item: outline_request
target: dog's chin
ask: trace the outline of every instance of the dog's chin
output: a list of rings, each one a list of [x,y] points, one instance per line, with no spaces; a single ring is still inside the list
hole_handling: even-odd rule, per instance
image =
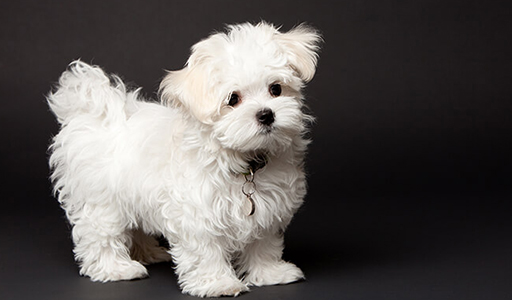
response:
[[[272,126],[260,126],[257,135],[254,139],[258,140],[259,146],[254,145],[255,148],[254,151],[259,152],[265,152],[275,154],[283,151],[291,146],[292,140],[292,136],[289,136]],[[248,150],[246,149],[240,149],[243,150]]]

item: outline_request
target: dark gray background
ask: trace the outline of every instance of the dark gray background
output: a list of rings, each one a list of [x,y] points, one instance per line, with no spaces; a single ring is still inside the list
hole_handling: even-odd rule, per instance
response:
[[[46,105],[44,96],[70,61],[77,58],[97,64],[143,88],[144,94],[153,98],[164,69],[178,69],[183,66],[194,43],[230,23],[265,20],[280,25],[286,30],[301,22],[306,22],[321,30],[325,39],[316,76],[307,89],[308,103],[317,118],[312,134],[314,140],[307,160],[310,186],[307,202],[289,228],[285,256],[302,267],[308,277],[305,282],[285,286],[257,288],[241,297],[248,299],[512,299],[512,203],[512,12],[509,1],[290,1],[1,1],[0,3],[0,114],[2,177],[0,220],[0,299],[164,299],[193,298],[179,294],[171,264],[161,264],[149,267],[151,278],[139,281],[99,284],[80,277],[72,257],[70,233],[62,212],[49,191],[46,146],[59,129]]]

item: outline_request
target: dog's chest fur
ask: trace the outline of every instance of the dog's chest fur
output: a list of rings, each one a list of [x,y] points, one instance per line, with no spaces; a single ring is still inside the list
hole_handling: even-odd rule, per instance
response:
[[[210,235],[218,236],[235,249],[260,237],[266,231],[273,231],[283,229],[289,222],[294,213],[301,204],[305,191],[304,174],[300,167],[283,166],[277,163],[271,163],[254,174],[255,191],[251,196],[254,202],[254,215],[249,215],[252,203],[242,191],[246,178],[242,173],[223,172],[224,168],[217,165],[220,161],[215,161],[199,172],[183,169],[168,168],[170,178],[167,190],[168,198],[161,206],[162,217],[165,221],[166,231],[173,231],[179,239],[190,230],[197,234],[198,227]]]

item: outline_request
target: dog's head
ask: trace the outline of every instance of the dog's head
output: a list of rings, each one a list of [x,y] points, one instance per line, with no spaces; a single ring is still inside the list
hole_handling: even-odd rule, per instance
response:
[[[162,82],[160,88],[161,101],[171,106],[181,108],[199,121],[212,127],[214,136],[223,147],[243,152],[259,150],[271,151],[290,144],[293,138],[305,130],[305,120],[310,118],[302,112],[303,101],[301,91],[302,87],[313,78],[316,69],[318,45],[321,39],[320,35],[313,29],[304,25],[300,25],[285,33],[281,33],[272,25],[263,22],[256,25],[247,23],[229,26],[227,33],[216,33],[194,45],[191,54],[184,69],[169,72]]]

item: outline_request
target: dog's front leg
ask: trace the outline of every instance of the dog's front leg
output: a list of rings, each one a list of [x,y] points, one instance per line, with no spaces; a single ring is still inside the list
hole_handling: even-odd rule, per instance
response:
[[[282,260],[282,254],[284,247],[282,234],[277,232],[267,232],[263,238],[255,241],[246,247],[238,262],[237,272],[241,275],[245,274],[244,282],[248,285],[257,286],[283,284],[290,283],[304,278],[303,272],[296,266],[292,263],[286,262]]]
[[[203,235],[199,238],[195,238],[193,234],[187,234],[187,240],[183,239],[171,246],[171,253],[176,264],[176,272],[178,276],[178,280],[183,292],[196,296],[203,297],[237,296],[242,292],[248,291],[247,286],[238,279],[229,261],[229,256],[223,248],[223,244],[218,237],[206,237]]]

